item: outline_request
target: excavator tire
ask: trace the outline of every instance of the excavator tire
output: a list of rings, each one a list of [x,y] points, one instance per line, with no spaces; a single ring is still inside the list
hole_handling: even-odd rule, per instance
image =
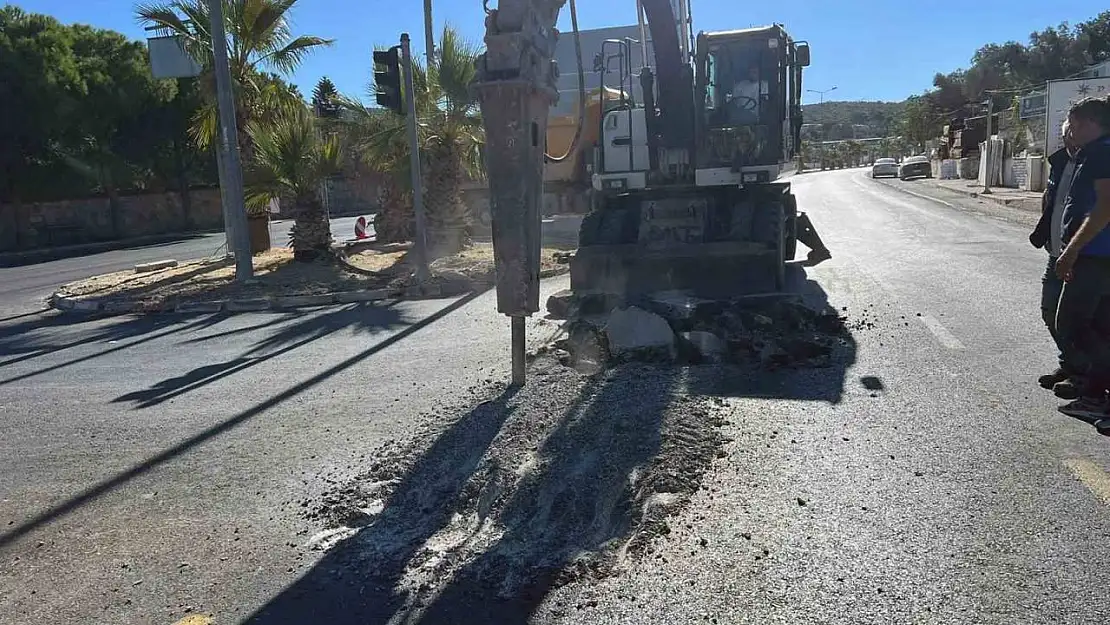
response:
[[[785,242],[784,247],[784,261],[794,260],[797,252],[797,197],[789,193],[786,197],[786,225],[784,231]]]
[[[785,201],[770,201],[756,209],[753,226],[753,239],[758,242],[766,244],[776,250],[774,266],[776,290],[782,291],[785,287],[785,265],[787,246],[787,210]]]

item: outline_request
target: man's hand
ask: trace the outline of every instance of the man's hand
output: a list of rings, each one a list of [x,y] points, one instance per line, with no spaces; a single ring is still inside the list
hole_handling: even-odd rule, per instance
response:
[[[1070,281],[1072,277],[1074,268],[1078,255],[1078,249],[1075,245],[1070,245],[1065,248],[1056,262],[1055,268],[1056,274],[1060,279],[1066,282]]]

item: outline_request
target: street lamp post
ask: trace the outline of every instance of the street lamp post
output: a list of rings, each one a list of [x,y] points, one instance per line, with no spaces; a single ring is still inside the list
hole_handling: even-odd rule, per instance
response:
[[[824,96],[825,94],[836,90],[838,86],[834,86],[825,90],[820,90],[808,89],[805,91],[819,94],[820,98],[820,103],[824,104],[823,103]]]

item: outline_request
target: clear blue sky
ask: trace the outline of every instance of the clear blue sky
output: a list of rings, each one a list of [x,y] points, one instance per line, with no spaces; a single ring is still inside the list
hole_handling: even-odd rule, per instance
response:
[[[1029,32],[1065,21],[1076,24],[1110,7],[1105,0],[984,0],[956,5],[933,2],[855,0],[797,0],[793,2],[740,2],[736,0],[691,0],[696,30],[721,30],[781,22],[795,38],[810,41],[814,58],[805,79],[808,87],[819,89],[838,88],[828,100],[899,100],[929,88],[934,74],[966,66],[972,54],[981,44],[1011,40],[1026,42]],[[310,58],[292,79],[307,96],[320,76],[328,75],[345,94],[364,96],[369,77],[369,54],[374,44],[395,42],[401,31],[409,31],[418,49],[423,50],[422,0],[301,0],[293,15],[295,32],[336,39],[334,46]],[[51,14],[64,22],[78,22],[119,30],[137,39],[146,36],[133,15],[134,2],[127,0],[18,0],[11,2],[29,11]],[[437,31],[447,21],[477,42],[484,30],[481,0],[433,0]],[[580,28],[635,24],[635,0],[578,0]],[[569,32],[568,10],[564,10],[562,29]]]

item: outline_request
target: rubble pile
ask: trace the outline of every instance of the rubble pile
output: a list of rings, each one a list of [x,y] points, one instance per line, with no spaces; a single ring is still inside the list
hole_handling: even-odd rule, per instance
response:
[[[714,363],[754,364],[766,368],[827,366],[836,346],[850,336],[846,316],[832,309],[818,310],[789,295],[745,297],[727,301],[699,299],[680,292],[656,293],[631,305],[615,305],[603,295],[579,295],[563,292],[552,297],[547,305],[553,316],[567,318],[567,338],[555,345],[563,362],[586,370],[610,363],[633,361],[663,361],[687,364]]]

